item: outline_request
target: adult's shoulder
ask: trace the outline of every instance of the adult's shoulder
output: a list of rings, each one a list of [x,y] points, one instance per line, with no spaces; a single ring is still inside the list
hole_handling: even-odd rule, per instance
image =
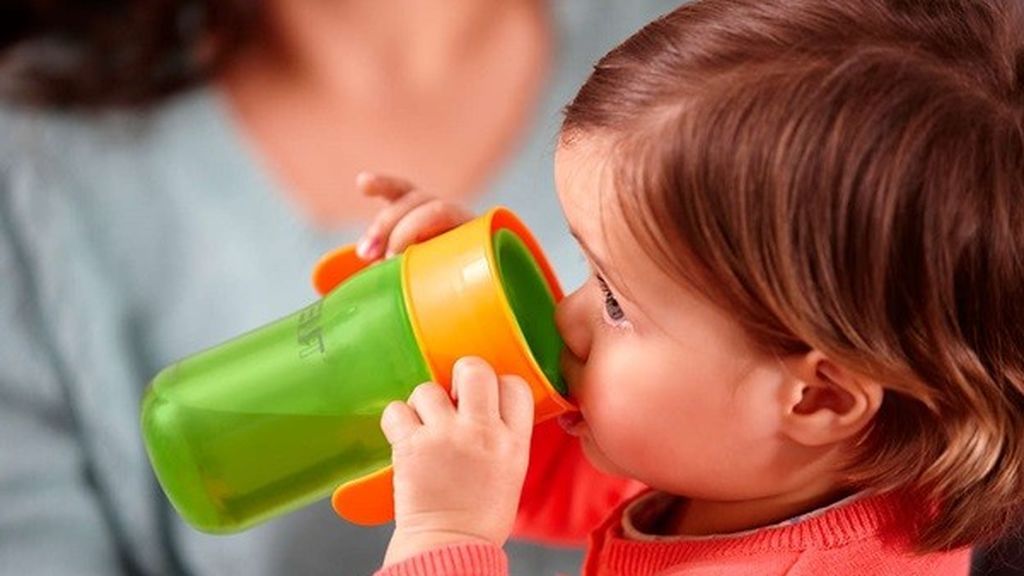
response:
[[[117,111],[60,110],[5,101],[0,103],[0,186],[8,191],[30,188],[33,196],[69,190],[67,183],[83,176],[79,166],[90,164],[92,157],[117,148],[131,149],[132,145],[126,137],[127,131],[116,128],[132,115]]]
[[[31,156],[31,150],[37,147],[44,133],[48,131],[49,115],[44,111],[36,108],[7,101],[0,100],[0,164],[1,174],[8,175],[13,167],[20,165],[25,159]]]
[[[224,111],[216,105],[207,88],[170,97],[147,107],[68,109],[49,109],[0,101],[0,188],[24,202],[48,202],[71,206],[80,221],[92,215],[104,227],[111,218],[157,210],[162,197],[193,188],[213,188],[204,184],[217,170],[239,155],[236,145],[226,135]]]
[[[0,103],[0,230],[20,252],[19,262],[39,278],[40,285],[54,285],[68,281],[80,283],[83,268],[103,266],[105,261],[120,260],[115,252],[138,249],[158,219],[149,215],[161,211],[156,198],[167,176],[150,168],[168,155],[154,126],[162,112],[155,110],[58,110],[6,102]],[[124,273],[122,265],[115,272]]]
[[[43,206],[52,204],[53,199],[48,191],[54,187],[48,185],[56,175],[64,172],[61,166],[61,142],[66,142],[59,116],[50,111],[0,100],[0,212],[5,217],[0,221],[0,225],[10,229],[22,220],[30,220],[41,215]]]
[[[40,107],[8,101],[0,101],[0,148],[6,165],[25,168],[43,163],[50,169],[89,162],[95,159],[122,156],[128,159],[161,151],[163,141],[181,134],[201,133],[212,125],[210,116],[220,113],[213,104],[207,89],[200,89],[170,97],[145,107],[83,108],[60,109]]]

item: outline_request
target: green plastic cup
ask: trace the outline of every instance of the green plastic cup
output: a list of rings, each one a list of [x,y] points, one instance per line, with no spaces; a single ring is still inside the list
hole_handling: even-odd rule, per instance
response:
[[[439,379],[441,370],[418,340],[418,326],[410,314],[410,280],[404,277],[406,253],[353,274],[320,300],[284,318],[168,366],[153,378],[142,402],[141,428],[148,455],[161,486],[180,515],[195,528],[210,533],[236,532],[327,497],[338,486],[390,469],[390,447],[379,427],[381,413],[391,400],[405,400],[419,383]],[[504,298],[512,312],[514,327],[526,344],[524,353],[540,368],[538,401],[559,402],[564,389],[557,364],[562,345],[553,321],[555,305],[561,294],[540,254],[521,230],[498,228],[488,235]],[[563,399],[556,410],[569,408]]]

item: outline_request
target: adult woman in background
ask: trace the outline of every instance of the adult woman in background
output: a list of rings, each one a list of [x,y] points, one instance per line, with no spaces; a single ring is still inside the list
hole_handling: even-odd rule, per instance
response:
[[[0,85],[8,97],[0,112],[0,494],[0,574],[359,574],[377,568],[387,532],[344,526],[323,502],[238,535],[213,537],[197,533],[179,520],[154,482],[139,436],[136,414],[144,385],[158,367],[297,309],[313,298],[307,275],[320,253],[355,238],[374,206],[353,184],[359,170],[402,174],[445,197],[513,207],[535,229],[567,284],[583,276],[555,203],[548,160],[561,109],[596,57],[637,27],[676,2],[513,1],[298,2],[294,0],[89,3],[21,0],[0,7]],[[578,556],[521,546],[514,552],[523,575],[573,571]]]

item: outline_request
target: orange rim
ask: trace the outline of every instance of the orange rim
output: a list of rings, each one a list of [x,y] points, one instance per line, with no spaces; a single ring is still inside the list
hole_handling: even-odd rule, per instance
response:
[[[403,292],[415,336],[435,381],[450,390],[452,368],[460,356],[475,355],[488,360],[499,374],[517,374],[525,379],[533,391],[536,408],[534,421],[539,422],[576,408],[555,390],[533,357],[505,294],[499,274],[492,239],[496,231],[506,229],[517,235],[532,254],[556,303],[562,299],[563,294],[551,267],[535,239],[523,223],[511,211],[499,207],[472,221],[422,244],[411,246],[403,256]]]

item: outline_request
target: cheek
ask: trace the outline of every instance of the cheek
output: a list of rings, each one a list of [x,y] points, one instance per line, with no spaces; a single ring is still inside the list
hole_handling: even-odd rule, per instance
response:
[[[590,434],[598,449],[619,468],[632,476],[640,478],[647,463],[666,456],[666,443],[677,443],[684,439],[680,422],[692,421],[694,417],[701,417],[700,409],[691,402],[682,378],[674,376],[664,362],[652,356],[650,347],[626,345],[620,337],[607,346],[598,341],[587,365],[584,385],[580,395],[581,409],[590,429]]]
[[[750,431],[744,429],[745,409],[713,370],[700,370],[700,359],[675,357],[674,361],[656,346],[625,345],[619,340],[606,348],[598,341],[587,368],[586,383],[579,399],[590,430],[588,456],[600,467],[635,478],[651,486],[677,493],[704,493],[726,488],[722,482],[723,474],[737,474],[735,454],[742,452]],[[601,459],[607,460],[612,465],[602,465]]]

